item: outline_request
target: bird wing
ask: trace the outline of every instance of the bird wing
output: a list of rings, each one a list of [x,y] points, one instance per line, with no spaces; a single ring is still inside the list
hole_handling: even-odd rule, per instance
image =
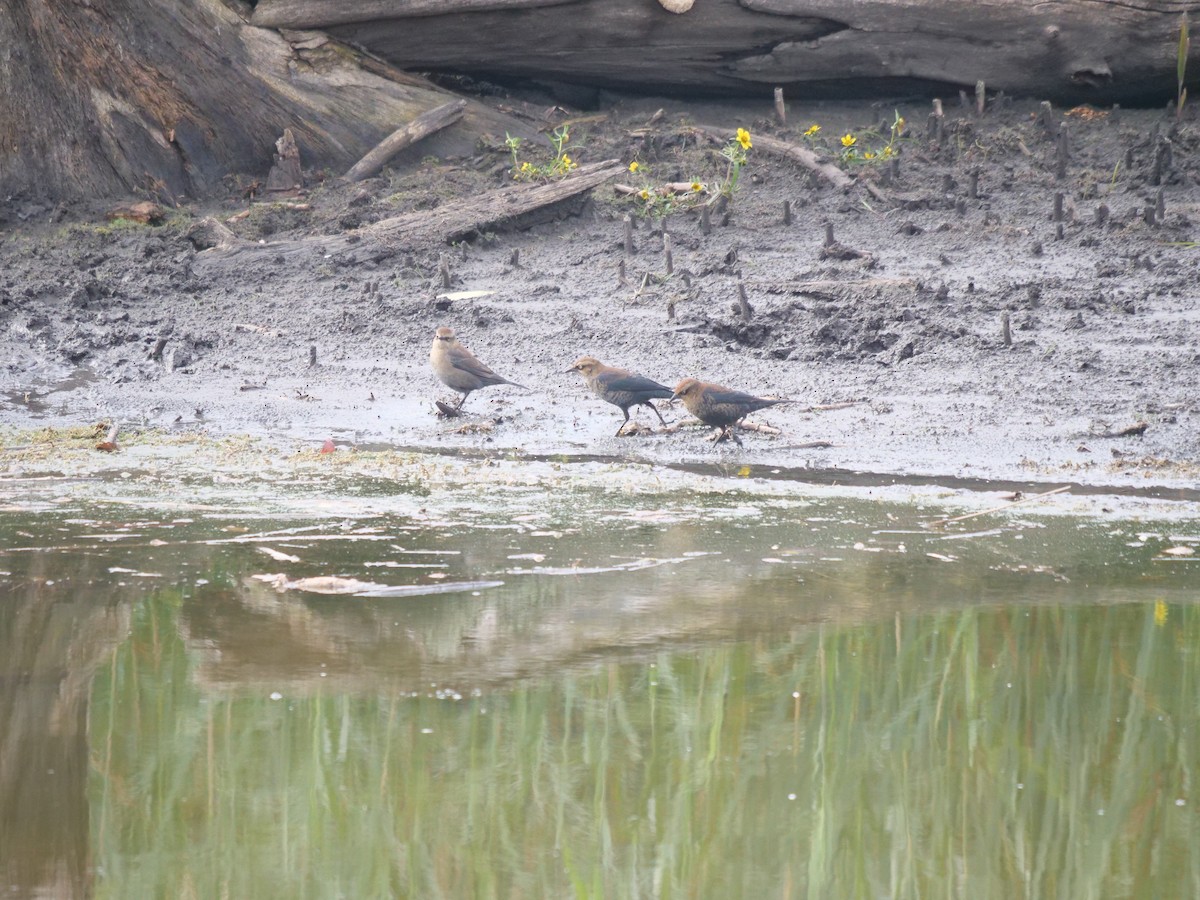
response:
[[[641,394],[645,394],[654,397],[665,399],[670,398],[673,393],[671,389],[644,376],[632,373],[604,373],[598,379],[608,390]]]
[[[448,357],[454,368],[468,373],[481,379],[495,379],[499,378],[494,371],[484,364],[468,351],[461,348],[452,348],[449,352]]]
[[[709,388],[705,393],[708,400],[716,404],[733,404],[760,407],[771,405],[779,401],[760,398],[742,391]]]

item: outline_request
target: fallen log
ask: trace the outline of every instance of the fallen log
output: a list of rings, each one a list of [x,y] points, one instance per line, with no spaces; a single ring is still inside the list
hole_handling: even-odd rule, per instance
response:
[[[345,176],[346,180],[354,182],[370,177],[379,172],[388,161],[400,151],[430,135],[453,124],[461,119],[468,103],[461,99],[441,105],[419,116],[387,137],[348,170]]]
[[[536,223],[529,215],[542,211],[547,211],[557,204],[582,195],[625,171],[624,165],[618,160],[607,160],[581,166],[568,177],[543,184],[519,184],[506,187],[475,197],[462,198],[433,209],[414,212],[380,221],[363,229],[364,236],[373,241],[394,247],[413,243],[448,243],[470,237],[482,231],[521,219],[524,226]],[[547,218],[557,217],[553,212]]]
[[[345,234],[260,244],[233,237],[230,230],[214,219],[205,218],[192,229],[194,242],[211,241],[210,246],[196,256],[199,265],[241,265],[268,258],[281,261],[312,259],[328,262],[345,263],[360,260],[381,260],[401,250],[410,250],[463,240],[483,231],[512,224],[518,220],[525,226],[536,225],[539,212],[549,219],[557,214],[556,205],[582,195],[626,170],[616,159],[581,166],[566,178],[542,184],[521,183],[474,196],[447,202],[434,209],[408,213],[383,220]]]
[[[116,0],[80,5],[74,0],[25,0],[0,6],[0,134],[20,136],[0,143],[0,198],[12,194],[71,200],[137,194],[173,207],[179,199],[228,194],[227,175],[238,172],[264,181],[274,142],[289,128],[304,165],[343,172],[397,127],[456,97],[447,91],[321,33],[271,30],[248,25],[249,4],[212,0]],[[474,154],[481,133],[537,139],[536,130],[514,117],[471,100],[460,123],[429,138],[422,151],[443,157]],[[300,180],[297,167],[279,181],[288,190]]]
[[[960,89],[973,93],[980,80],[992,91],[1078,101],[1104,102],[1174,96],[1180,13],[1200,13],[1200,3],[1183,0],[1058,0],[999,0],[987,3],[937,0],[716,0],[676,5],[678,16],[652,0],[258,0],[250,21],[280,28],[321,28],[413,70],[455,70],[494,78],[535,77],[598,87],[619,87],[693,94],[699,91],[761,96],[765,109],[776,86],[796,97],[910,93],[915,85],[955,94]],[[1196,85],[1198,66],[1186,70]]]

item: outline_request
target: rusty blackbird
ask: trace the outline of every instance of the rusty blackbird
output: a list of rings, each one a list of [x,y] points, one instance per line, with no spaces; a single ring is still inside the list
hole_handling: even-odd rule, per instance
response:
[[[717,442],[732,437],[736,443],[742,444],[735,431],[736,424],[751,412],[790,401],[785,399],[773,399],[763,398],[715,384],[703,382],[693,378],[684,378],[676,387],[671,399],[681,399],[689,412],[704,423],[720,429]]]
[[[648,378],[626,369],[605,365],[593,357],[585,356],[577,360],[568,371],[577,371],[583,376],[589,388],[601,399],[620,408],[625,416],[615,435],[620,436],[630,419],[629,410],[631,406],[647,406],[655,412],[662,424],[667,425],[660,412],[650,401],[654,399],[670,399],[672,395],[671,389]]]

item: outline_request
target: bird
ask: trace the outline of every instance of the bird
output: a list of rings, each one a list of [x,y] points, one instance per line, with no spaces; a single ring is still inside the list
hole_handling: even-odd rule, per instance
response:
[[[665,427],[666,423],[659,411],[650,401],[654,399],[670,399],[673,391],[668,387],[627,369],[606,365],[592,356],[584,356],[575,361],[568,371],[578,371],[584,378],[589,388],[601,399],[620,408],[625,418],[615,434],[619,437],[630,420],[629,407],[639,405],[646,406],[654,411]]]
[[[462,395],[453,410],[460,409],[470,393],[484,387],[501,384],[507,384],[526,390],[524,386],[500,376],[477,358],[457,340],[453,329],[444,326],[437,328],[430,352],[430,365],[440,382]]]
[[[694,378],[685,378],[676,385],[671,400],[681,399],[688,411],[704,423],[720,429],[717,439],[717,443],[730,437],[740,445],[734,426],[751,412],[779,404],[792,402],[790,400],[762,398],[715,384],[700,381]]]

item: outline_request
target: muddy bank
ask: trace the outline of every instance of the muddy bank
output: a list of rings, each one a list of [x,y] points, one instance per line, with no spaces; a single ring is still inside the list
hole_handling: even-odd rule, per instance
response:
[[[571,126],[571,155],[580,162],[617,158],[640,163],[630,185],[718,181],[726,171],[720,148],[691,125],[706,122],[812,146],[828,158],[858,148],[843,167],[862,182],[846,191],[753,147],[727,217],[716,216],[705,234],[695,208],[667,215],[673,271],[666,273],[662,219],[644,214],[644,202],[601,186],[575,215],[524,230],[500,229],[442,250],[400,246],[383,260],[271,258],[237,268],[216,263],[187,239],[188,227],[204,213],[227,218],[247,208],[237,189],[223,205],[179,209],[160,228],[104,223],[93,210],[46,210],[14,199],[4,206],[0,258],[0,423],[16,428],[120,420],[124,427],[281,435],[302,442],[500,450],[543,456],[599,455],[647,461],[822,468],[889,474],[1126,486],[1193,486],[1200,478],[1200,350],[1197,346],[1196,131],[1159,111],[1055,110],[1053,127],[1068,122],[1067,171],[1036,103],[1005,103],[981,116],[949,106],[939,134],[927,134],[928,101],[791,106],[787,129],[768,121],[770,107],[624,100]],[[291,206],[262,203],[228,226],[245,239],[268,241],[347,232],[383,218],[510,182],[510,161],[500,140],[470,159],[421,162],[351,187],[320,180]],[[639,434],[613,437],[621,413],[592,396],[567,366],[585,352],[671,384],[690,375],[798,402],[756,416],[782,434],[745,433],[743,447],[709,444],[705,429],[685,427],[666,434],[644,409]],[[427,369],[433,328],[444,324],[501,374],[534,388],[528,393],[499,386],[471,395],[462,419],[436,418],[433,399],[449,395]],[[863,157],[886,146],[896,114],[909,123],[893,146],[899,167]],[[625,256],[623,219],[633,215],[635,253]],[[737,303],[739,277],[753,312],[748,322]],[[840,246],[854,252],[829,252],[826,222]],[[449,290],[438,270],[443,252],[450,268]]]

